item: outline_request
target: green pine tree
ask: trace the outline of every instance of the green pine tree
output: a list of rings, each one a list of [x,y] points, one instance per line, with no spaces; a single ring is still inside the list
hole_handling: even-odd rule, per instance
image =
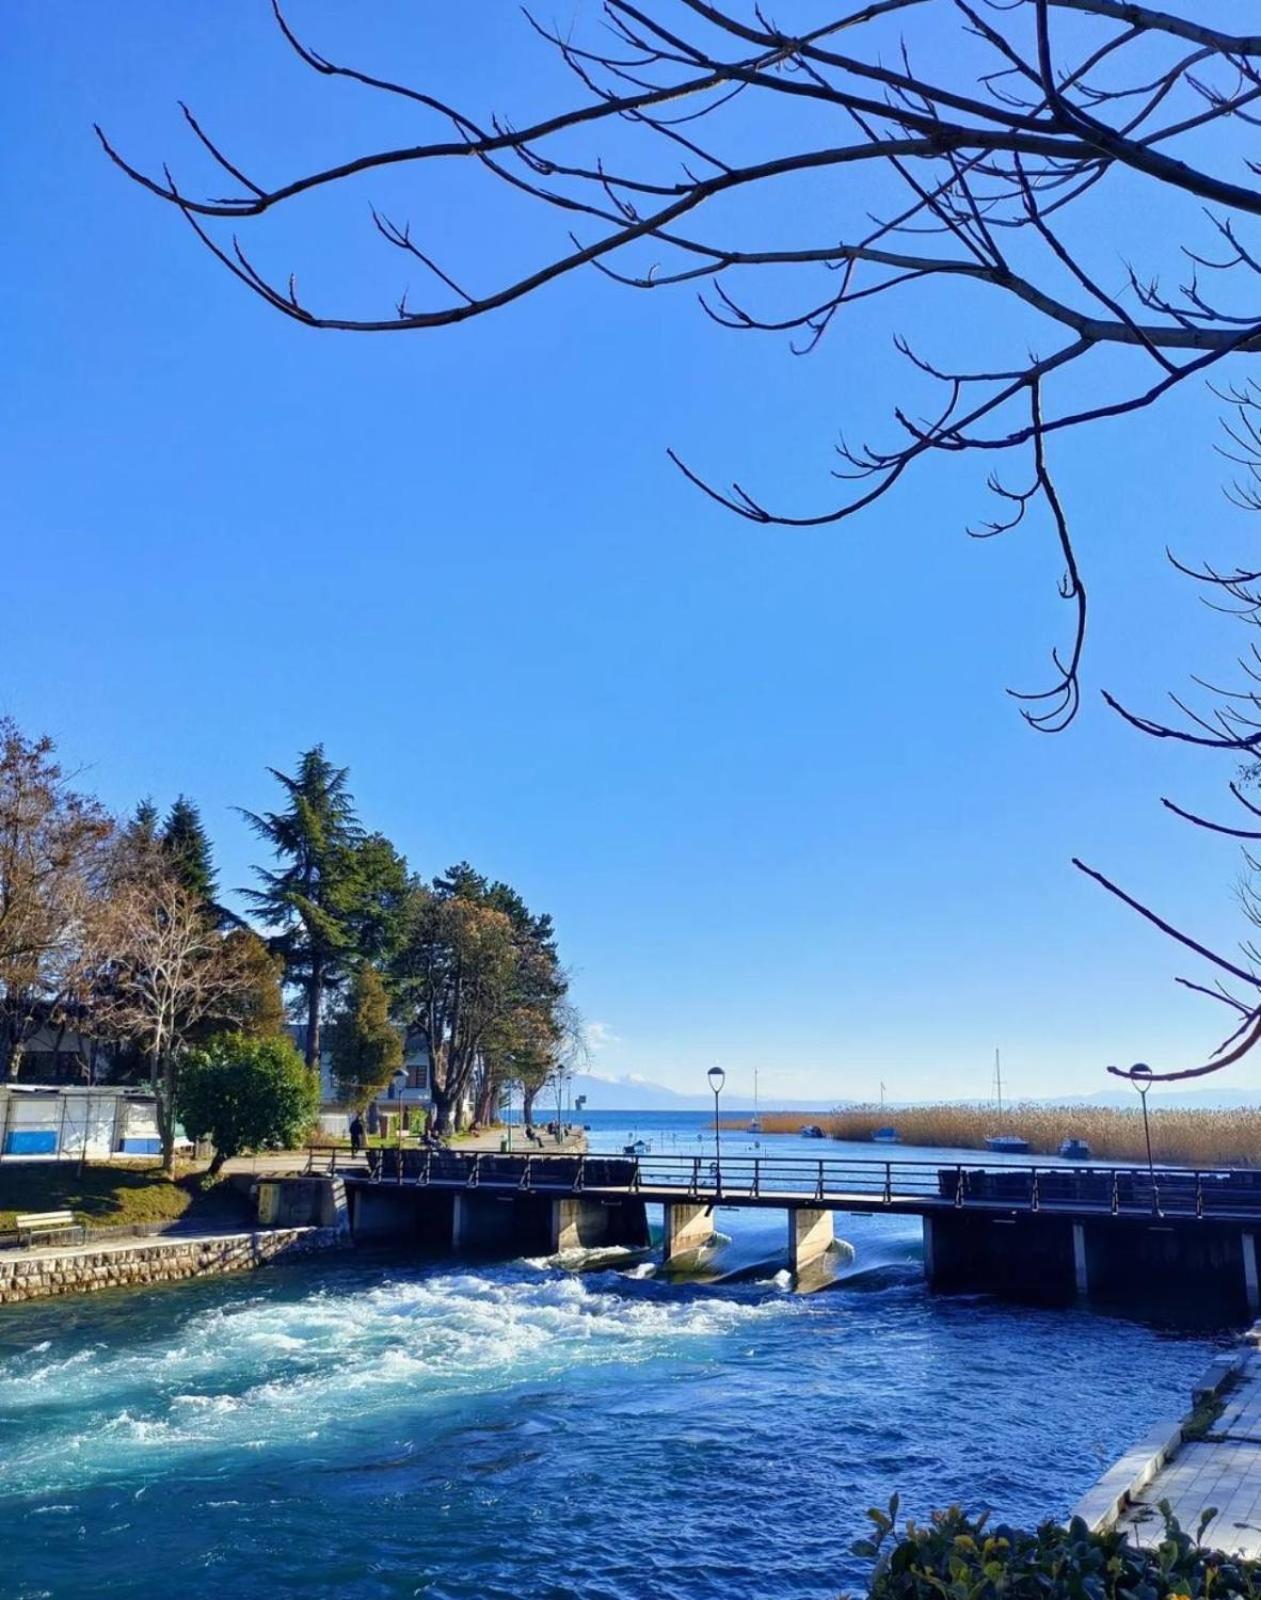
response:
[[[273,945],[285,959],[287,983],[301,990],[305,1015],[305,1056],[308,1066],[319,1065],[321,1019],[326,1000],[342,987],[355,954],[356,919],[361,900],[358,852],[364,838],[349,788],[348,769],[332,766],[321,744],[301,754],[293,776],[268,768],[284,791],[287,803],[283,811],[262,813],[242,812],[259,837],[271,845],[279,867],[254,869],[262,887],[242,891],[266,926],[279,931]]]
[[[329,1030],[332,1073],[340,1098],[357,1106],[364,1105],[385,1087],[403,1062],[404,1054],[401,1033],[390,1021],[388,995],[381,977],[373,967],[365,964],[357,970],[343,1005],[336,1015]]]
[[[160,842],[163,853],[175,877],[189,894],[210,906],[214,906],[217,893],[216,875],[213,868],[212,847],[196,804],[181,794],[173,804],[161,829]]]
[[[159,831],[159,811],[151,797],[147,797],[137,804],[132,816],[124,826],[124,836],[130,845],[142,849],[153,846],[158,841]]]

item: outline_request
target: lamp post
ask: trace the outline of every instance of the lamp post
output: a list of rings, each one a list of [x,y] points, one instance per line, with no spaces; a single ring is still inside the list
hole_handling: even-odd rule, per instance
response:
[[[1153,1074],[1151,1067],[1143,1063],[1136,1063],[1130,1070],[1129,1076],[1139,1094],[1142,1106],[1146,1147],[1149,1170],[1154,1192],[1155,1182],[1147,1103],[1147,1095],[1150,1089]]]
[[[402,1156],[403,1150],[403,1119],[402,1092],[407,1082],[408,1076],[406,1069],[400,1068],[392,1076],[392,1083],[398,1103],[397,1112],[397,1142],[398,1180],[402,1182],[403,1168]]]
[[[725,1083],[725,1072],[720,1066],[714,1065],[708,1072],[707,1077],[714,1096],[715,1103],[714,1122],[716,1160],[715,1165],[716,1193],[721,1198],[722,1187],[721,1172],[721,1154],[719,1108],[719,1097]]]

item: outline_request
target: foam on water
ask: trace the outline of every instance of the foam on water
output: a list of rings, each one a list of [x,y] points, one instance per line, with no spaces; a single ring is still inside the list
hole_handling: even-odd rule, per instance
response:
[[[137,1451],[157,1467],[189,1453],[242,1447],[257,1450],[303,1437],[315,1440],[350,1414],[360,1421],[405,1399],[409,1405],[517,1383],[546,1381],[583,1364],[646,1361],[681,1343],[714,1339],[792,1311],[779,1297],[755,1302],[681,1295],[627,1295],[611,1280],[595,1281],[522,1263],[520,1267],[444,1274],[403,1273],[354,1293],[325,1289],[295,1301],[258,1294],[241,1302],[192,1311],[165,1344],[111,1347],[97,1343],[66,1353],[53,1338],[0,1362],[0,1417],[27,1424],[0,1471],[5,1490],[44,1490],[135,1469]]]

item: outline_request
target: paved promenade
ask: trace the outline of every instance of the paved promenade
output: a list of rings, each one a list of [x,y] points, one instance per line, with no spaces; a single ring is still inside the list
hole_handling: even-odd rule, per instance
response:
[[[1182,1442],[1120,1516],[1118,1526],[1138,1545],[1157,1544],[1164,1531],[1158,1504],[1166,1498],[1183,1529],[1194,1533],[1202,1511],[1215,1507],[1217,1514],[1204,1535],[1206,1545],[1261,1560],[1261,1352],[1251,1345],[1242,1361],[1235,1384],[1224,1397],[1224,1410],[1203,1439]]]
[[[308,1155],[306,1148],[284,1152],[267,1152],[230,1159],[224,1165],[224,1174],[271,1174],[300,1173],[306,1170]],[[549,1139],[543,1146],[530,1145],[526,1140],[524,1130],[518,1125],[513,1128],[512,1147],[515,1154],[533,1151],[556,1153],[562,1150],[569,1153],[586,1151],[586,1136],[580,1127],[575,1127],[562,1146]],[[497,1126],[482,1130],[475,1135],[465,1135],[452,1142],[451,1148],[457,1152],[498,1152],[507,1131],[505,1127]],[[404,1149],[415,1149],[415,1141],[409,1139],[404,1142]],[[318,1146],[322,1142],[317,1138],[314,1142]]]

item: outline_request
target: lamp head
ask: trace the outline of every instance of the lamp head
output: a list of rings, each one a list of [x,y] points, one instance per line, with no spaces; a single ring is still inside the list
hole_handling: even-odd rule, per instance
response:
[[[719,1066],[715,1065],[709,1069],[707,1076],[711,1089],[716,1095],[720,1093],[725,1083],[725,1071]]]
[[[1146,1095],[1150,1087],[1153,1076],[1153,1072],[1150,1066],[1142,1062],[1132,1065],[1129,1074],[1130,1078],[1140,1095]]]

